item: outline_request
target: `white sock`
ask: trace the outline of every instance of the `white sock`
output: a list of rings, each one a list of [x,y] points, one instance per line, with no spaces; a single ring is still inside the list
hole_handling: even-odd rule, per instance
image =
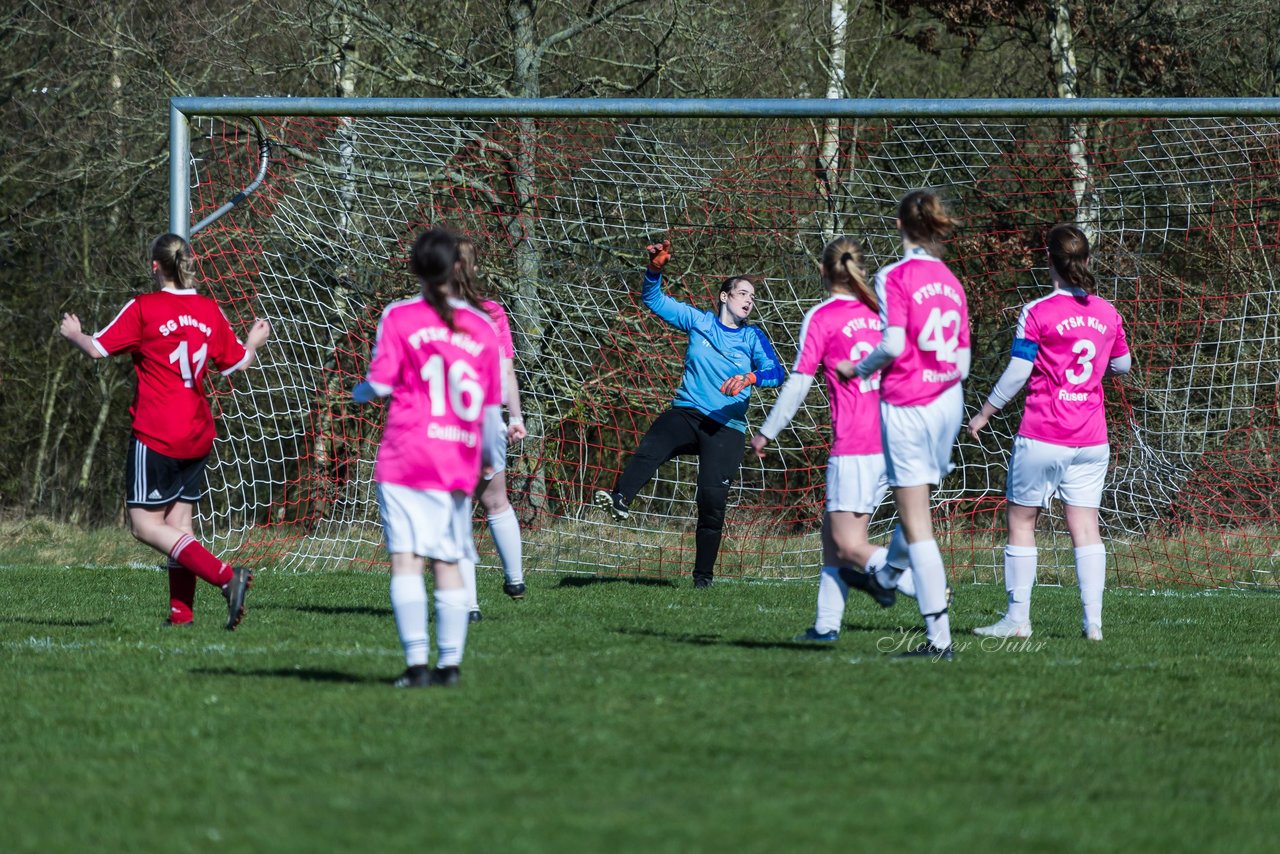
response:
[[[910,544],[908,548],[911,567],[916,587],[918,606],[925,619],[927,640],[936,648],[945,649],[951,645],[946,598],[946,575],[941,553],[934,539]]]
[[[876,571],[877,578],[881,585],[888,588],[895,588],[905,595],[915,597],[915,587],[911,574],[907,571],[910,567],[909,550],[902,527],[898,525],[894,530],[887,548],[885,562],[879,565]],[[875,563],[875,557],[869,563]]]
[[[462,589],[436,590],[434,595],[436,615],[436,630],[438,654],[437,667],[456,666],[461,663],[465,646],[468,624],[467,590]]]
[[[512,584],[523,583],[522,550],[521,534],[517,517],[514,508],[509,507],[504,513],[488,516],[489,529],[502,564],[505,581]]]
[[[1004,553],[1004,572],[1008,598],[1007,615],[1009,620],[1018,623],[1028,623],[1031,593],[1036,579],[1038,551],[1035,546],[1019,546],[1010,544],[1006,546]]]
[[[814,627],[817,632],[839,631],[848,597],[848,587],[839,576],[837,567],[830,565],[824,565],[821,572],[817,602],[817,613]]]
[[[422,575],[392,575],[390,581],[390,597],[397,628],[408,666],[427,665],[429,656],[427,596],[424,579]]]
[[[899,593],[916,599],[916,588],[914,576],[909,566],[902,570],[897,570],[896,588]]]
[[[880,547],[873,552],[866,562],[865,566],[863,567],[866,572],[879,577],[879,571],[886,565],[888,558],[888,548]]]
[[[476,565],[474,561],[461,558],[458,562],[458,569],[463,578],[466,597],[466,605],[468,611],[479,610],[477,592]]]
[[[1076,569],[1080,588],[1080,592],[1083,609],[1083,624],[1085,628],[1091,624],[1102,627],[1102,602],[1105,585],[1105,564],[1106,552],[1104,544],[1098,544],[1075,548]]]

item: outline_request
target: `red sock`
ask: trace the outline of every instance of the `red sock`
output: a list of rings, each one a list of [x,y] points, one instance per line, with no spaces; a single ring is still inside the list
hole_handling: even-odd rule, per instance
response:
[[[170,557],[168,568],[170,604],[169,621],[174,624],[184,624],[192,621],[194,617],[193,612],[196,584],[197,580],[195,575]]]
[[[184,534],[170,552],[170,557],[182,566],[203,580],[220,587],[228,582],[232,575],[232,568],[212,554],[190,535]]]

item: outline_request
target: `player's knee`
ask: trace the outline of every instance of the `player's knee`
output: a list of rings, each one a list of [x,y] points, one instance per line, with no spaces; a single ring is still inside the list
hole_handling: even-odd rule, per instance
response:
[[[504,490],[500,490],[489,488],[481,495],[480,500],[481,505],[488,515],[492,516],[504,513],[510,508],[510,504]]]
[[[840,565],[845,566],[858,563],[860,543],[846,543],[836,542],[834,546],[835,555]]]
[[[145,522],[134,519],[129,519],[129,529],[132,536],[140,542],[150,545],[152,539],[151,534],[153,529],[151,525]]]
[[[698,489],[697,504],[699,515],[699,522],[700,526],[723,527],[729,490],[726,486]]]

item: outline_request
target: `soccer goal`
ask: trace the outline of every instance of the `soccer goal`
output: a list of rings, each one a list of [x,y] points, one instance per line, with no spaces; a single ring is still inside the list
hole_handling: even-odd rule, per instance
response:
[[[682,367],[683,340],[646,310],[638,297],[646,242],[672,240],[667,287],[678,299],[709,308],[722,277],[749,272],[759,279],[757,317],[790,367],[802,316],[822,295],[815,262],[826,239],[842,232],[862,240],[873,268],[896,258],[895,200],[912,188],[933,188],[964,223],[945,253],[969,292],[976,349],[965,401],[972,414],[1005,365],[1018,308],[1047,289],[1044,234],[1057,221],[1076,221],[1093,236],[1099,289],[1124,315],[1136,366],[1132,377],[1106,381],[1113,465],[1102,514],[1113,584],[1273,585],[1280,540],[1280,409],[1280,100],[820,101],[180,99],[171,102],[171,230],[191,233],[205,283],[236,321],[265,315],[276,331],[258,369],[216,391],[222,419],[211,475],[212,503],[200,509],[200,531],[222,550],[299,569],[382,562],[372,478],[380,415],[348,406],[349,392],[362,374],[381,307],[417,290],[405,267],[406,248],[419,228],[442,223],[474,238],[487,285],[512,316],[529,437],[512,448],[508,477],[531,569],[648,577],[687,572],[692,562],[696,459],[665,465],[621,528],[589,506],[593,489],[610,486],[653,417],[668,406]],[[828,434],[826,393],[820,385],[762,462],[748,454],[732,493],[718,572],[747,579],[816,575]],[[939,537],[953,580],[997,580],[1003,543],[1003,486],[1021,399],[1001,413],[984,442],[959,441],[954,472],[935,495]],[[1040,578],[1072,578],[1070,545],[1055,510],[1044,518]],[[749,429],[759,427],[774,392],[754,394]],[[874,518],[873,535],[884,536],[894,520],[888,505]]]

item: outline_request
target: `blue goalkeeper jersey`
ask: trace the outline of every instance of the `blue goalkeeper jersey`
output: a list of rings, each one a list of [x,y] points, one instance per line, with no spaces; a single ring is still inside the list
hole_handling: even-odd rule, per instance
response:
[[[720,388],[729,377],[754,371],[759,387],[777,387],[785,379],[785,373],[768,338],[762,330],[752,325],[734,328],[723,325],[715,312],[696,309],[665,294],[661,287],[661,273],[645,272],[642,297],[647,307],[668,324],[688,334],[688,344],[681,383],[672,402],[673,406],[694,409],[733,429],[746,432],[745,414],[751,393],[750,385],[734,397],[721,393]]]

